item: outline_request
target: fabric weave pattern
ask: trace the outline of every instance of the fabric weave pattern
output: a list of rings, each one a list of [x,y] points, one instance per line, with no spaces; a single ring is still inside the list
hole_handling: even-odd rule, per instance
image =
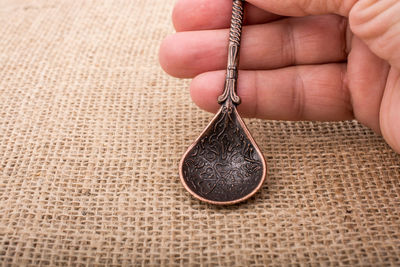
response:
[[[389,148],[382,139],[356,122],[290,122],[245,120],[266,158],[268,167],[268,178],[261,191],[245,203],[229,207],[214,207],[195,200],[185,191],[178,178],[178,163],[185,150],[213,117],[193,106],[188,93],[189,81],[170,78],[159,68],[157,56],[159,44],[166,35],[173,32],[170,16],[174,0],[84,0],[80,1],[38,0],[1,0],[0,8],[0,261],[3,266],[37,265],[64,266],[104,266],[155,265],[191,266],[204,265],[243,266],[322,265],[381,266],[400,265],[400,157]]]

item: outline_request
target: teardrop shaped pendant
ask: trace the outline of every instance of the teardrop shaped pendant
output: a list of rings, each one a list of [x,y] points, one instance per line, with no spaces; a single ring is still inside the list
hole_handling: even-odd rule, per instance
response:
[[[208,203],[224,205],[238,203],[251,197],[260,189],[266,177],[266,165],[264,157],[237,111],[236,106],[240,104],[240,99],[236,93],[238,72],[239,52],[243,19],[243,0],[233,0],[232,17],[229,41],[228,64],[224,92],[218,99],[221,108],[203,132],[188,149],[181,159],[179,169],[181,181],[186,189],[195,197]]]

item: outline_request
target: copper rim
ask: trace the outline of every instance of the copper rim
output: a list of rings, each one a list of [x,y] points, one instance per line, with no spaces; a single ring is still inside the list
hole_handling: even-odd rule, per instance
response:
[[[266,179],[267,173],[267,167],[265,159],[259,147],[253,138],[243,120],[238,113],[236,108],[233,109],[236,114],[238,120],[244,131],[246,135],[254,146],[257,152],[260,156],[263,168],[262,178],[256,188],[251,192],[243,197],[242,198],[230,201],[215,201],[207,199],[199,195],[188,187],[182,173],[183,163],[187,155],[205,133],[209,127],[214,121],[222,110],[222,106],[211,121],[203,131],[197,138],[188,148],[182,157],[179,164],[179,174],[181,182],[187,191],[193,196],[199,200],[208,203],[216,205],[231,205],[239,203],[244,201],[250,198],[254,195],[260,190],[264,183]]]

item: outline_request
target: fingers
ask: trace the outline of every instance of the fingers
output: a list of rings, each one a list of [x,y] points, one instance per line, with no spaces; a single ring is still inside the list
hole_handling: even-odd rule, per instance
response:
[[[399,118],[400,110],[400,71],[396,70],[392,68],[389,74],[388,78],[388,82],[386,86],[382,102],[380,115],[381,127],[382,134],[387,142],[394,150],[400,153],[400,122]]]
[[[352,119],[353,115],[351,105],[349,91],[344,83],[346,64],[327,64],[318,66],[300,66],[268,71],[240,71],[238,82],[238,93],[243,103],[239,107],[239,111],[243,116],[282,120],[315,120],[330,121]],[[217,97],[222,93],[225,71],[214,71],[205,73],[198,76],[192,81],[191,88],[191,94],[193,99],[196,104],[207,111],[214,112],[219,108],[217,101]]]
[[[230,24],[230,18],[232,10],[232,0],[179,0],[174,7],[173,16],[173,21],[176,31],[181,32],[181,31],[204,30],[229,28]],[[267,12],[250,4],[246,3],[245,10],[244,24],[246,25],[266,23],[280,18],[280,16]]]
[[[352,48],[349,55],[347,71],[348,85],[350,89],[354,114],[358,121],[374,130],[375,132],[380,133],[380,125],[379,116],[381,103],[388,75],[389,67],[388,63],[371,52],[367,45],[358,38],[353,36],[352,41]]]
[[[285,16],[302,16],[311,15],[328,14],[332,13],[337,14],[343,16],[348,16],[351,9],[358,0],[294,0],[248,0],[246,1],[266,11]]]
[[[331,15],[284,19],[271,23],[259,25],[246,26],[243,31],[243,38],[241,48],[240,68],[249,70],[281,68],[286,66],[302,64],[316,64],[342,61],[346,59],[346,45],[345,38],[346,20],[339,16]],[[161,46],[160,55],[160,63],[166,72],[177,77],[193,77],[203,72],[222,69],[226,68],[228,30],[214,30],[210,31],[199,31],[178,33],[167,38]]]
[[[399,50],[400,44],[400,2],[397,0],[360,0],[354,7],[351,12],[349,18],[352,31],[364,41],[375,54],[389,62],[393,66],[400,70],[400,54]]]

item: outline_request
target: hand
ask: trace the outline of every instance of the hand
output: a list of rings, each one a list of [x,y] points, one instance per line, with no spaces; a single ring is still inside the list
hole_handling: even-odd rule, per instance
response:
[[[345,120],[354,118],[384,136],[385,140],[399,153],[400,149],[400,0],[247,0],[245,12],[245,25],[242,39],[238,93],[242,100],[239,110],[244,116],[284,120]],[[227,59],[227,40],[232,0],[181,0],[176,4],[173,14],[173,20],[177,33],[165,39],[160,50],[160,62],[165,71],[173,76],[185,78],[194,78],[191,84],[191,94],[195,104],[208,111],[215,112],[219,106],[216,99],[222,93]]]

